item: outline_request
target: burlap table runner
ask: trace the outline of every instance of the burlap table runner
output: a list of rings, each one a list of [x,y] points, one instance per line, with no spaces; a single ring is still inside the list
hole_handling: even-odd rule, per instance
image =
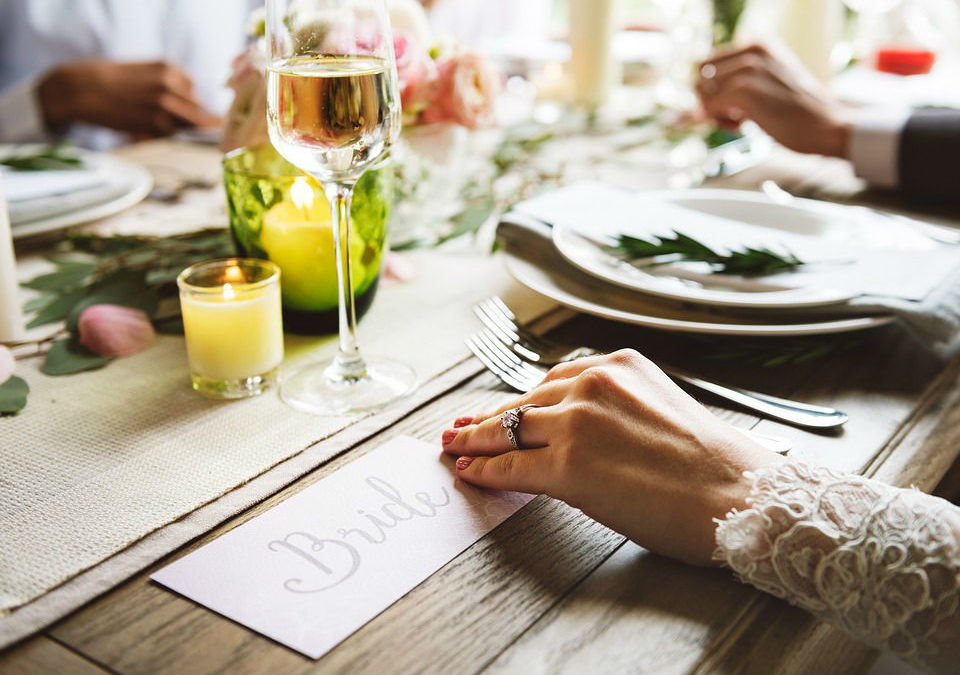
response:
[[[113,362],[103,370],[56,379],[40,373],[41,359],[20,362],[18,371],[32,387],[28,407],[17,417],[0,419],[0,648],[42,627],[229,516],[276,491],[279,487],[479,370],[479,364],[470,361],[462,340],[475,327],[470,304],[493,293],[501,293],[526,317],[543,312],[551,305],[511,283],[497,260],[478,252],[426,251],[411,256],[422,272],[415,282],[384,286],[360,330],[365,350],[387,354],[413,364],[425,385],[419,394],[372,418],[317,418],[288,408],[274,393],[245,401],[223,403],[200,398],[189,386],[183,338],[162,336],[146,353]],[[285,368],[315,357],[314,348],[331,355],[336,347],[331,337],[317,340],[289,338]],[[205,504],[202,517],[187,516]]]

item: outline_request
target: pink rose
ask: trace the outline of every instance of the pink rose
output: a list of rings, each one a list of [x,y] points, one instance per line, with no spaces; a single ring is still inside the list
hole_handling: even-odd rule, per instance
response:
[[[228,86],[234,90],[235,96],[226,118],[221,146],[222,152],[228,152],[239,147],[248,147],[268,142],[266,114],[266,88],[262,53],[258,45],[253,45],[234,59]]]
[[[471,52],[465,52],[446,59],[439,64],[439,80],[436,95],[432,104],[423,112],[422,119],[425,123],[446,122],[453,122],[469,128],[475,128],[491,124],[495,100],[502,88],[501,76],[488,60],[481,55]]]
[[[385,254],[383,264],[383,276],[386,281],[398,283],[406,283],[417,279],[420,275],[420,271],[416,264],[406,257],[395,252],[390,251]]]
[[[0,345],[0,386],[10,378],[14,371],[15,367],[15,359],[10,349],[3,345]]]
[[[105,356],[128,356],[144,350],[155,340],[155,332],[149,317],[142,311],[117,305],[97,304],[86,308],[80,315],[78,322],[78,337],[80,344],[93,353]]]
[[[438,73],[436,65],[430,57],[429,52],[408,35],[397,33],[394,37],[394,45],[398,75],[398,82],[404,114],[413,118],[429,103]]]

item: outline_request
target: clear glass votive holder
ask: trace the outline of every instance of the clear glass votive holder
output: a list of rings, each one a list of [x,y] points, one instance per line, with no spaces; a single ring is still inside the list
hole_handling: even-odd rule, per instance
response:
[[[206,396],[219,399],[237,399],[255,396],[275,385],[284,350],[281,308],[280,269],[273,262],[257,259],[232,258],[203,262],[189,267],[177,276],[187,351],[193,389]]]

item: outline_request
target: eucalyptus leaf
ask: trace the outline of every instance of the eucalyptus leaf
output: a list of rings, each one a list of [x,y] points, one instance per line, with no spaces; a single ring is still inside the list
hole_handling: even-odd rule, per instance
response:
[[[0,385],[0,414],[5,415],[14,415],[21,411],[25,406],[27,402],[27,396],[29,392],[29,386],[23,379],[17,376],[11,376],[7,381]]]
[[[93,354],[81,346],[73,343],[67,338],[54,341],[48,353],[42,369],[45,374],[53,376],[67,375],[101,368],[111,361],[114,357],[102,356]]]
[[[82,288],[78,288],[59,294],[51,301],[42,308],[27,325],[27,328],[32,328],[64,320],[68,317],[76,305],[86,295],[86,290]]]
[[[475,233],[491,216],[495,207],[494,200],[487,198],[476,204],[470,206],[465,210],[452,218],[453,229],[438,241],[439,244],[470,233]]]
[[[51,303],[58,296],[55,294],[44,294],[31,299],[23,304],[23,311],[27,313],[31,313],[39,311]]]
[[[96,263],[77,261],[62,261],[57,263],[56,271],[38,276],[22,284],[23,287],[43,291],[56,291],[81,286],[97,269]]]
[[[112,304],[142,310],[150,317],[155,313],[159,300],[157,289],[149,286],[146,282],[146,271],[120,270],[108,276],[89,288],[85,296],[72,309],[67,320],[67,328],[69,332],[76,334],[78,320],[81,313],[90,306],[100,304]]]

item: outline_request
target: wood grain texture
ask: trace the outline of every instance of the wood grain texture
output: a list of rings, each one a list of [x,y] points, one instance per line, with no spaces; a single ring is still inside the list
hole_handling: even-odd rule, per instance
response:
[[[40,635],[27,641],[15,649],[0,654],[0,673],[7,675],[50,675],[54,674],[71,675],[105,675],[109,672],[46,636]]]

